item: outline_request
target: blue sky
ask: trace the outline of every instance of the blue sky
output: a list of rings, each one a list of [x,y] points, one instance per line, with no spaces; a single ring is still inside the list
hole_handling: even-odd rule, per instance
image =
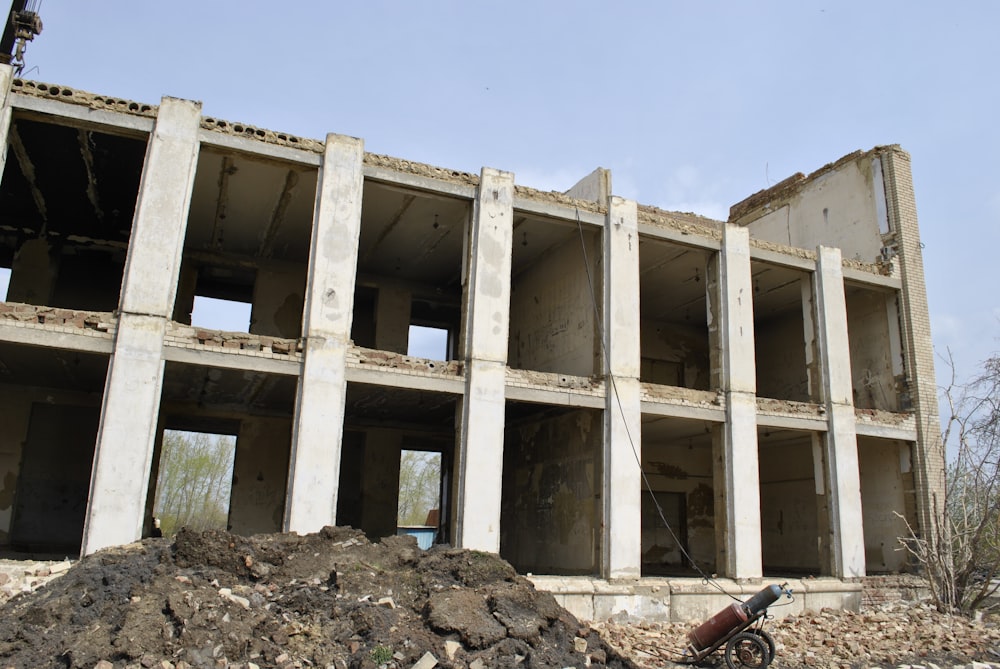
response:
[[[364,138],[368,150],[477,173],[483,165],[514,171],[519,184],[562,191],[598,166],[612,169],[615,193],[660,207],[725,218],[729,205],[798,171],[809,172],[853,150],[898,142],[911,153],[935,344],[953,349],[963,377],[1000,346],[1000,264],[992,256],[1000,241],[1000,141],[997,129],[1000,2],[951,3],[892,0],[880,2],[568,2],[274,2],[44,0],[41,9],[45,30],[27,50],[28,78],[153,103],[165,94],[203,101],[205,114],[315,138],[332,131]]]

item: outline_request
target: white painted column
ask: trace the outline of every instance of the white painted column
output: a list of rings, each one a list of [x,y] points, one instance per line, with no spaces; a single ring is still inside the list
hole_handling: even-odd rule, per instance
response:
[[[0,177],[2,177],[6,161],[8,141],[8,137],[12,116],[12,112],[10,104],[10,91],[14,75],[14,71],[11,65],[0,64]]]
[[[340,470],[346,385],[346,357],[350,336],[360,230],[363,186],[363,142],[359,139],[331,134],[326,137],[326,146],[318,183],[304,312],[304,358],[297,395],[285,513],[285,530],[302,533],[315,532],[327,525],[335,525]]]
[[[845,578],[865,576],[864,540],[858,458],[845,295],[840,249],[820,246],[817,250],[818,259],[815,285],[818,334],[823,383],[823,393],[829,424],[824,440],[826,467],[826,492],[829,502],[831,564],[834,576]]]
[[[756,409],[756,377],[752,278],[748,229],[726,223],[718,264],[719,277],[718,304],[719,361],[722,387],[726,396],[726,421],[720,430],[717,486],[721,484],[723,489],[716,492],[724,518],[715,520],[725,529],[716,535],[723,541],[721,563],[717,566],[726,576],[737,579],[753,579],[762,577],[760,496]]]
[[[125,265],[114,351],[109,361],[81,552],[86,555],[109,546],[132,542],[141,536],[146,499],[157,428],[163,372],[162,348],[166,325],[173,308],[199,148],[200,103],[164,97],[148,144]]]
[[[603,238],[604,258],[603,331],[606,336],[604,362],[607,396],[604,416],[603,499],[602,576],[613,579],[633,579],[641,576],[641,502],[644,492],[641,471],[641,434],[640,371],[639,250],[637,227],[637,206],[635,202],[611,196]]]
[[[456,546],[497,553],[500,547],[500,520],[505,412],[505,377],[509,328],[513,217],[514,174],[484,167],[473,210],[465,339],[466,387],[461,402],[461,426],[457,461],[456,518]]]

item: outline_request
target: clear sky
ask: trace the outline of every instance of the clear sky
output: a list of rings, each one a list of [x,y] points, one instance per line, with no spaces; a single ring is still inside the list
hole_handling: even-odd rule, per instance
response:
[[[44,32],[28,47],[25,77],[145,102],[157,102],[163,94],[203,101],[204,114],[319,139],[329,131],[363,137],[368,150],[471,172],[485,165],[515,172],[517,182],[542,189],[564,190],[598,166],[612,169],[615,193],[643,203],[725,219],[730,205],[798,171],[809,172],[856,149],[896,143],[911,153],[936,348],[952,347],[964,376],[1000,346],[1000,159],[1000,135],[997,131],[1000,3],[990,0],[947,3],[921,0],[704,2],[567,0],[523,2],[435,1],[280,2],[244,1],[43,0]]]

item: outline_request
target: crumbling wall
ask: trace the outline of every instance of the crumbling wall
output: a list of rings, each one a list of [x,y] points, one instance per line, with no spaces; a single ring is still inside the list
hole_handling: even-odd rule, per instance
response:
[[[503,503],[501,522],[501,555],[515,566],[520,573],[567,574],[595,574],[598,567],[602,483],[601,450],[603,427],[600,411],[574,410],[555,416],[541,416],[537,419],[520,421],[506,428],[504,449]]]
[[[899,514],[906,515],[906,509],[904,473],[909,473],[912,469],[909,445],[904,442],[863,437],[858,437],[858,451],[866,566],[866,573],[898,572],[905,567],[907,554],[900,549],[899,537],[909,536],[905,520]],[[910,521],[916,520],[911,514]]]
[[[511,291],[511,311],[508,359],[510,367],[588,377],[595,373],[596,364],[595,313],[579,239],[575,237],[551,251],[514,279]],[[595,235],[588,237],[587,257],[593,263],[601,256]],[[600,301],[600,287],[595,284],[594,288]],[[591,276],[598,276],[599,272],[592,268]]]
[[[710,380],[710,360],[707,331],[704,327],[688,326],[673,322],[643,320],[640,325],[641,349],[641,380],[650,383],[670,385],[699,390],[709,390]]]
[[[810,250],[819,245],[841,248],[844,258],[872,262],[880,258],[883,246],[882,235],[888,232],[885,204],[885,195],[880,157],[873,152],[851,154],[807,176],[798,174],[731,207],[730,221],[749,226],[751,237]]]
[[[711,449],[693,446],[686,439],[679,443],[661,443],[644,439],[642,447],[644,461],[643,467],[653,493],[680,493],[683,497],[682,520],[686,525],[666,528],[648,499],[649,492],[644,490],[642,546],[643,575],[663,573],[665,566],[679,567],[687,565],[670,531],[687,544],[686,548],[691,558],[700,568],[714,570],[715,560],[715,530],[713,480]]]

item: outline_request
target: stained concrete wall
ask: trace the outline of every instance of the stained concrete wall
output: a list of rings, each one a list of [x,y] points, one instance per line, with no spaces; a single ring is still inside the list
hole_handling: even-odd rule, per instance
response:
[[[869,155],[862,155],[841,165],[838,169],[821,174],[808,183],[789,193],[774,193],[774,210],[749,224],[751,236],[765,240],[811,250],[820,245],[840,248],[844,258],[873,262],[879,257],[883,246],[880,225],[885,229],[885,198],[880,159]]]
[[[858,408],[899,411],[899,397],[894,368],[901,371],[902,359],[892,360],[893,352],[899,353],[899,347],[891,345],[891,329],[895,329],[898,341],[898,322],[892,323],[889,319],[889,301],[895,302],[895,297],[887,293],[855,290],[848,292],[846,298],[854,405]]]
[[[806,402],[810,400],[806,364],[806,355],[803,320],[800,312],[788,312],[771,319],[755,322],[755,353],[757,376],[757,395],[768,398]]]
[[[912,470],[909,444],[893,440],[858,437],[858,451],[862,501],[866,570],[868,574],[883,572],[897,572],[905,567],[907,555],[901,548],[897,538],[909,535],[905,520],[896,514],[906,515],[906,477]],[[911,523],[915,520],[911,514]]]
[[[686,443],[658,443],[644,438],[642,443],[643,465],[650,486],[654,492],[681,493],[684,497],[683,515],[686,527],[670,527],[678,538],[686,538],[688,554],[700,568],[714,570],[716,554],[713,479],[711,448],[691,447]],[[649,493],[643,490],[644,514],[648,511],[655,513],[653,518],[643,518],[642,557],[644,575],[662,573],[664,566],[679,567],[686,564],[672,536],[647,500]]]
[[[27,438],[32,399],[24,388],[0,385],[0,424],[3,428],[0,432],[0,546],[9,545],[10,533],[23,446]]]
[[[99,411],[99,398],[85,394],[52,389],[0,386],[0,486],[0,546],[9,546],[12,542],[22,548],[74,552],[79,550],[87,499]]]
[[[766,571],[783,570],[806,571],[816,574],[820,571],[817,539],[819,535],[816,488],[811,443],[807,435],[798,440],[780,442],[773,445],[762,445],[760,452],[761,531],[763,564]]]
[[[707,329],[703,326],[687,326],[672,322],[643,320],[640,327],[641,349],[641,380],[645,382],[679,386],[699,390],[709,390],[711,374]]]
[[[503,497],[501,520],[501,555],[513,564],[520,573],[573,574],[594,574],[598,569],[600,522],[602,420],[599,412],[586,410],[575,410],[557,416],[524,421],[505,429],[504,452]]]
[[[549,252],[528,269],[515,277],[511,291],[511,310],[508,365],[515,368],[589,377],[595,373],[598,357],[594,308],[579,238],[574,238]],[[597,235],[587,234],[587,257],[593,263],[602,256]],[[599,270],[595,267],[590,270],[596,284]],[[599,284],[593,288],[600,295]]]
[[[273,418],[245,417],[241,421],[236,447],[228,524],[231,531],[238,534],[247,535],[280,531],[283,518],[292,425],[291,418]]]
[[[306,269],[305,264],[299,267],[283,265],[257,268],[249,332],[257,335],[296,338],[302,334],[302,312],[304,301],[306,278]]]

